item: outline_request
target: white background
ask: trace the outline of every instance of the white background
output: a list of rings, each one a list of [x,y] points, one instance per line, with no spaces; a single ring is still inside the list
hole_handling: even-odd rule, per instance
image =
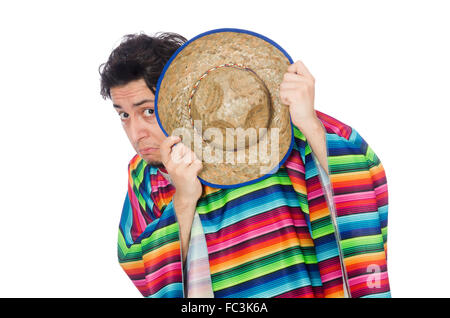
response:
[[[228,1],[109,1],[7,1],[0,4],[0,150],[0,297],[141,297],[119,265],[116,254],[117,230],[127,182],[127,164],[134,154],[111,103],[100,98],[98,67],[127,33],[167,31],[176,32],[188,38],[212,29],[228,27],[247,29],[267,36],[285,49],[294,60],[302,60],[316,79],[316,108],[354,127],[377,153],[386,169],[389,191],[388,266],[393,297],[450,297],[448,269],[449,265],[450,217],[447,162],[449,153],[446,136],[450,103],[450,6],[448,1]]]

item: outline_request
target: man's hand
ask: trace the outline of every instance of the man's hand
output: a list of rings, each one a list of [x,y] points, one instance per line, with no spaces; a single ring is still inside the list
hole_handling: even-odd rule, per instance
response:
[[[176,189],[177,196],[185,201],[193,201],[197,202],[201,195],[202,191],[201,183],[197,177],[202,168],[202,163],[189,148],[182,143],[180,137],[176,136],[170,136],[162,142],[160,149],[162,162],[170,176]]]
[[[328,167],[325,131],[323,126],[314,109],[315,85],[315,80],[307,68],[300,60],[289,66],[280,85],[280,98],[283,104],[289,105],[289,111],[293,124],[300,129],[308,141],[312,149],[325,171],[329,174]]]
[[[280,96],[281,100],[284,104],[289,105],[290,114],[293,122],[297,127],[300,127],[308,121],[317,118],[316,114],[314,110],[315,84],[315,80],[314,78],[306,67],[300,60],[289,66],[286,73],[284,75],[283,80],[280,86]]]
[[[182,140],[177,136],[170,136],[163,141],[160,148],[162,162],[170,176],[176,189],[173,198],[173,204],[179,226],[182,255],[183,260],[185,262],[189,245],[191,228],[197,202],[202,193],[202,185],[197,177],[202,168],[202,163],[189,148],[180,142]]]

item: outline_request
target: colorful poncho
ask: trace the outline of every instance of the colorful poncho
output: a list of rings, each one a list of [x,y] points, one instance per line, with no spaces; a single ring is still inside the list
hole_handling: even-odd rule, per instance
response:
[[[137,154],[129,163],[129,183],[119,227],[118,248],[119,263],[142,294],[147,297],[201,297],[205,296],[243,298],[254,297],[343,297],[346,293],[351,297],[391,297],[387,269],[387,227],[388,195],[386,175],[380,160],[356,130],[325,114],[316,111],[326,131],[329,177],[329,197],[326,191],[327,184],[308,143],[300,130],[294,127],[295,142],[291,154],[276,173],[259,182],[234,189],[217,189],[203,185],[203,193],[198,202],[192,230],[187,265],[182,263],[178,224],[172,201],[175,189],[157,168],[149,165]]]

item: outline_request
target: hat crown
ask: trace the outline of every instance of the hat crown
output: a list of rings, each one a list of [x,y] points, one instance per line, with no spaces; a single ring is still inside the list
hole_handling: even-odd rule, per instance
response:
[[[227,128],[232,129],[230,133],[236,133],[238,128],[247,132],[252,131],[257,136],[256,140],[250,140],[242,146],[247,148],[260,139],[260,128],[268,128],[270,124],[270,119],[272,115],[272,108],[270,92],[263,81],[258,77],[256,73],[249,69],[244,67],[237,67],[233,64],[228,64],[234,66],[226,67],[219,67],[208,71],[202,76],[201,81],[193,91],[194,92],[191,105],[191,116],[193,120],[201,120],[203,130],[212,129],[218,129],[224,138],[227,134]],[[229,151],[239,149],[239,147],[236,143],[225,142],[225,139],[216,138],[205,141],[210,143],[214,148],[218,148]],[[261,130],[261,132],[266,132],[266,130]]]

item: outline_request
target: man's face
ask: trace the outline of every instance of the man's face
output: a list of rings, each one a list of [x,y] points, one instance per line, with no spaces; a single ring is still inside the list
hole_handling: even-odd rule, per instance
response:
[[[149,164],[156,166],[162,166],[160,152],[160,145],[166,137],[158,125],[154,109],[154,95],[148,87],[143,79],[139,79],[122,86],[117,86],[110,89],[111,98],[114,106],[120,117],[126,133],[132,145],[138,154]]]

